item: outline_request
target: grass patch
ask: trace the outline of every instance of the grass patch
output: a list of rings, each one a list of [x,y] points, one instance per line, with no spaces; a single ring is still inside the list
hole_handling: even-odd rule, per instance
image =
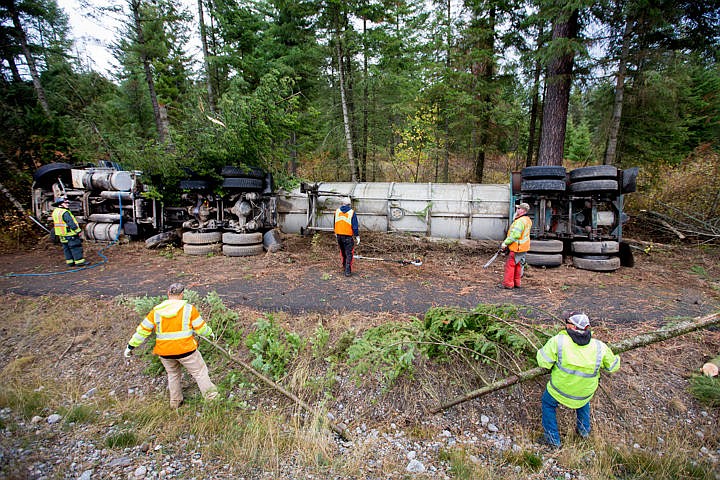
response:
[[[82,405],[76,405],[67,410],[62,413],[66,424],[72,423],[81,424],[93,423],[97,417],[97,412],[90,406],[80,404]]]
[[[716,407],[720,406],[720,377],[696,376],[691,378],[689,387],[690,393],[702,403],[709,406]]]
[[[111,448],[125,448],[135,446],[140,443],[138,437],[134,431],[128,430],[122,430],[124,431],[115,432],[110,434],[106,437],[105,442],[106,447]]]
[[[467,452],[464,450],[456,448],[451,449],[443,448],[438,451],[438,460],[448,463],[453,479],[464,480],[473,480],[478,479],[493,478],[492,472],[480,467],[473,462]]]
[[[505,460],[510,463],[535,472],[539,470],[543,465],[542,457],[536,453],[526,450],[506,452]]]
[[[665,450],[664,455],[660,456],[655,452],[640,450],[616,449],[609,449],[606,454],[610,463],[610,472],[620,478],[645,479],[660,480],[665,479],[669,480],[684,479],[714,480],[715,476],[712,467],[692,460],[683,452],[679,450]]]

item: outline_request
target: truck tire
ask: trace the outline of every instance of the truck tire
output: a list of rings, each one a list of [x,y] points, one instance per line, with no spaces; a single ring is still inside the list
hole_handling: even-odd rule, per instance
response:
[[[565,167],[559,166],[531,166],[531,167],[522,168],[521,175],[523,179],[559,179],[564,180],[566,177],[566,171]]]
[[[247,233],[241,233],[225,232],[222,236],[222,240],[223,244],[228,245],[252,245],[262,243],[263,239],[261,232]]]
[[[223,179],[222,187],[227,188],[237,189],[247,191],[261,191],[263,188],[263,179],[240,177],[227,177]]]
[[[217,231],[210,232],[184,232],[182,236],[183,244],[200,245],[217,243],[221,241],[222,236],[221,232]]]
[[[576,241],[571,244],[573,253],[584,255],[604,255],[615,254],[619,252],[619,243],[616,241]]]
[[[570,188],[571,191],[577,193],[599,193],[618,192],[618,184],[617,180],[603,179],[598,180],[588,180],[571,183]]]
[[[219,253],[220,249],[219,244],[207,244],[203,245],[185,244],[183,248],[184,253],[188,255],[205,255]]]
[[[527,264],[531,266],[542,267],[557,267],[561,265],[563,261],[563,257],[561,253],[553,254],[544,254],[532,253],[528,252],[526,255],[526,260]]]
[[[612,179],[617,180],[618,172],[617,167],[610,165],[600,165],[596,166],[591,166],[579,168],[570,171],[569,176],[571,182],[602,179]]]
[[[72,166],[66,163],[56,162],[39,167],[33,175],[33,180],[36,185],[49,187],[60,178],[68,188],[71,184],[71,172]]]
[[[266,173],[263,169],[255,167],[243,166],[233,166],[229,165],[222,168],[220,174],[223,177],[250,178],[261,179],[265,178]]]
[[[212,185],[210,181],[204,180],[181,180],[179,184],[180,188],[184,190],[212,190]]]
[[[564,243],[560,240],[530,240],[530,252],[535,253],[562,253],[564,248]]]
[[[227,256],[253,256],[262,254],[264,251],[263,244],[251,245],[227,245],[227,244],[222,246],[223,254]]]
[[[586,270],[603,272],[604,271],[613,271],[618,269],[621,265],[620,258],[616,256],[607,258],[580,257],[576,256],[573,259],[573,265],[577,268]]]
[[[536,179],[532,180],[523,180],[521,184],[521,192],[564,192],[566,189],[566,184],[565,180],[553,179]]]

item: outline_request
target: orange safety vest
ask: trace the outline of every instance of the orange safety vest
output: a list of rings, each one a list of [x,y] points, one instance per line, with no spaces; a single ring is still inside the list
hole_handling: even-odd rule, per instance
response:
[[[347,212],[343,212],[338,208],[335,213],[334,233],[338,235],[342,235],[353,236],[352,219],[355,211],[351,209]]]
[[[530,247],[530,233],[532,225],[532,221],[526,214],[513,221],[508,232],[508,238],[514,232],[520,231],[520,237],[508,245],[509,250],[511,251],[520,253],[529,251]]]
[[[138,346],[155,330],[156,338],[153,353],[162,356],[170,356],[179,355],[196,350],[198,343],[193,334],[196,332],[202,335],[209,335],[212,331],[195,307],[184,300],[166,300],[154,308],[143,320],[137,328],[129,344],[134,347]]]
[[[52,217],[54,225],[54,232],[57,237],[61,239],[68,236],[76,236],[81,230],[77,221],[72,213],[68,210],[57,206],[52,213]],[[65,212],[69,213],[77,228],[75,229],[69,229],[63,218]]]

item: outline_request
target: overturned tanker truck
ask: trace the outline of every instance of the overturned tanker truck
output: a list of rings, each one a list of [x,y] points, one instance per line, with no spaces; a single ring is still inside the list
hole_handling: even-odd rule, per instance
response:
[[[614,271],[622,265],[631,266],[633,257],[622,237],[624,195],[635,191],[638,169],[620,170],[613,166],[589,166],[568,171],[562,166],[535,166],[512,173],[509,184],[454,184],[390,182],[354,183],[346,182],[303,184],[291,191],[275,190],[271,174],[261,169],[243,166],[225,166],[218,172],[217,179],[190,178],[180,181],[181,205],[163,205],[160,201],[144,197],[147,188],[141,181],[141,172],[121,170],[116,164],[105,162],[97,167],[76,168],[66,164],[49,164],[36,171],[32,188],[33,212],[38,219],[50,225],[53,200],[63,194],[71,200],[70,208],[84,227],[86,239],[98,241],[113,241],[121,235],[139,239],[151,237],[182,238],[184,253],[192,255],[222,253],[228,256],[247,256],[281,248],[278,229],[286,233],[303,234],[333,230],[334,213],[343,197],[350,196],[362,230],[444,238],[500,241],[504,238],[517,202],[528,202],[533,225],[527,263],[534,266],[555,267],[570,259],[575,267],[597,271]]]

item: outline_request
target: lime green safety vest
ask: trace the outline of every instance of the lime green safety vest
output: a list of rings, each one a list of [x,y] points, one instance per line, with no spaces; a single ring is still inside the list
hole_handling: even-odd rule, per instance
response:
[[[620,358],[614,354],[606,344],[596,339],[591,339],[587,345],[581,346],[575,343],[570,337],[566,331],[562,331],[547,342],[537,353],[537,359],[538,365],[544,368],[552,368],[550,381],[548,382],[547,389],[551,396],[560,403],[570,408],[577,409],[588,403],[592,398],[599,384],[600,368],[610,373],[618,370],[620,366]]]
[[[58,207],[53,210],[52,215],[55,235],[63,241],[65,237],[74,236],[81,232],[79,225],[73,214],[69,210],[59,207]],[[65,212],[69,213],[76,227],[75,229],[70,228],[65,222],[63,217]]]

